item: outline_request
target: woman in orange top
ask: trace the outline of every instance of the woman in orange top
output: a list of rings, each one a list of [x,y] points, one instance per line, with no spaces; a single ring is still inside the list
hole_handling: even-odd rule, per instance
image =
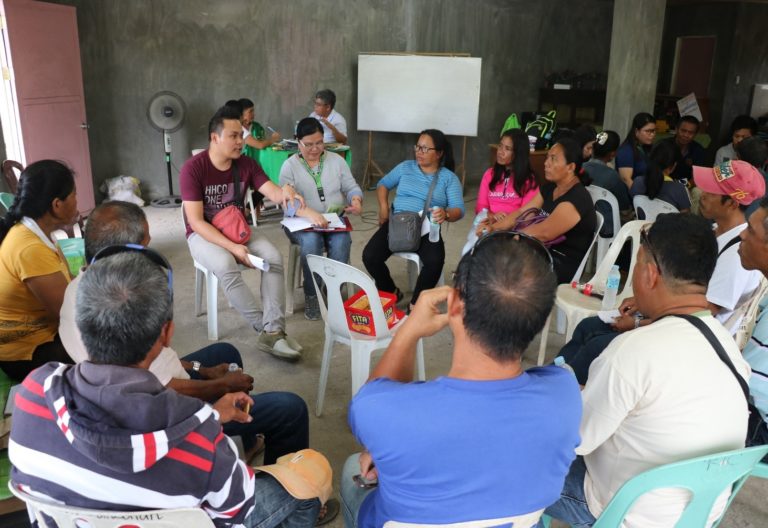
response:
[[[73,224],[78,214],[74,178],[71,170],[58,161],[43,160],[31,164],[22,172],[12,206],[0,223],[0,368],[12,379],[21,380],[32,370],[49,361],[71,362],[58,336],[59,311],[70,277],[66,263],[57,251],[50,235],[53,231]]]

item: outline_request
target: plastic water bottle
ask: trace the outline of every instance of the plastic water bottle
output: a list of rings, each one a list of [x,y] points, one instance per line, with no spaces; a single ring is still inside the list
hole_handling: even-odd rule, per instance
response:
[[[473,222],[473,228],[475,228],[476,229],[479,224],[487,218],[489,212],[487,208],[483,208],[476,216]]]
[[[554,360],[555,365],[568,371],[575,376],[575,373],[573,369],[570,365],[566,363],[564,357],[562,356],[557,356]]]
[[[615,308],[616,300],[620,283],[621,276],[620,274],[618,265],[613,265],[611,270],[608,275],[606,282],[604,295],[603,297],[601,309],[604,310],[610,310]]]
[[[440,236],[440,225],[434,221],[434,214],[438,207],[434,207],[431,209],[430,218],[429,241],[433,243],[439,242]]]

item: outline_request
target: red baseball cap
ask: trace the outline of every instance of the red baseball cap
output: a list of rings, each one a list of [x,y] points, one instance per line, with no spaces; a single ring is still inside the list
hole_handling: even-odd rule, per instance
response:
[[[765,180],[759,171],[749,163],[739,160],[728,160],[712,168],[693,166],[693,178],[697,187],[704,191],[712,194],[728,196],[741,205],[748,205],[764,196],[766,189]]]

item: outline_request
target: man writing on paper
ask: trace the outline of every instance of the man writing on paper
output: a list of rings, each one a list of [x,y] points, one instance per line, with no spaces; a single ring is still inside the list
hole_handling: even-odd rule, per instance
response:
[[[186,161],[181,170],[180,179],[188,245],[193,258],[216,275],[229,302],[259,334],[258,349],[279,358],[294,361],[299,359],[302,347],[285,333],[283,264],[281,254],[267,238],[252,228],[247,245],[234,243],[210,223],[213,217],[235,199],[233,167],[237,167],[240,183],[240,196],[244,196],[248,186],[258,191],[274,202],[284,204],[298,199],[303,205],[303,199],[290,184],[280,188],[270,181],[256,161],[240,155],[243,143],[239,109],[225,106],[218,110],[209,123],[209,148]],[[238,265],[254,268],[249,253],[268,262],[268,270],[262,272],[261,287],[261,309],[252,293],[243,280]]]
[[[318,119],[322,124],[324,131],[324,143],[336,143],[347,144],[347,124],[345,118],[335,110],[336,96],[332,90],[328,89],[319,90],[315,95],[314,106],[313,112],[308,116]]]

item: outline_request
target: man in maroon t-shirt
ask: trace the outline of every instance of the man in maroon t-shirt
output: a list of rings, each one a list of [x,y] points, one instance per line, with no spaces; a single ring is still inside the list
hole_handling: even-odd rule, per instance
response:
[[[259,332],[258,349],[283,359],[298,361],[302,347],[285,333],[283,264],[281,254],[267,238],[251,227],[251,239],[243,245],[232,242],[211,224],[211,220],[218,211],[233,201],[235,196],[232,166],[237,165],[242,197],[248,187],[258,191],[274,202],[283,204],[296,198],[304,202],[291,185],[279,187],[270,181],[256,161],[241,155],[243,143],[239,113],[227,107],[221,107],[209,123],[209,148],[186,161],[181,170],[180,181],[188,243],[193,258],[216,275],[230,304]],[[268,271],[262,272],[261,287],[261,310],[254,296],[243,280],[238,264],[253,268],[249,254],[262,258],[269,264]]]

